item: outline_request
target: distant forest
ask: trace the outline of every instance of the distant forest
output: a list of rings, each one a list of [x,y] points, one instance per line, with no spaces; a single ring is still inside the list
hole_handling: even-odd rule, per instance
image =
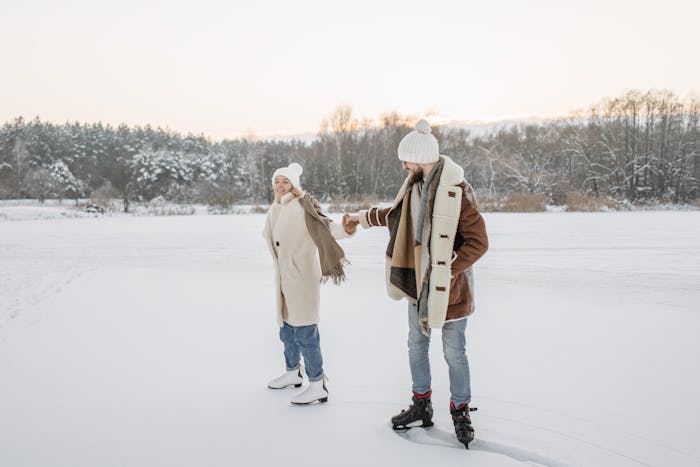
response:
[[[311,142],[243,139],[215,141],[200,135],[184,135],[158,128],[105,125],[101,123],[55,123],[19,118],[4,124],[0,130],[0,199],[27,198],[43,199],[120,198],[126,211],[133,200],[146,201],[159,197],[176,202],[229,206],[240,203],[269,203],[272,199],[270,178],[275,169],[294,161],[303,165],[302,187],[324,201],[346,201],[370,198],[378,200],[392,200],[404,177],[396,153],[399,140],[411,130],[414,119],[394,113],[383,114],[377,122],[354,118],[351,107],[339,107],[323,120],[316,138]],[[568,118],[534,124],[516,124],[484,133],[440,126],[432,128],[443,154],[448,155],[465,169],[465,176],[482,197],[493,198],[514,193],[535,193],[544,195],[551,204],[562,204],[566,193],[575,192],[594,197],[608,197],[631,203],[688,203],[700,197],[700,101],[694,96],[684,101],[669,91],[630,91],[621,97],[605,100]]]

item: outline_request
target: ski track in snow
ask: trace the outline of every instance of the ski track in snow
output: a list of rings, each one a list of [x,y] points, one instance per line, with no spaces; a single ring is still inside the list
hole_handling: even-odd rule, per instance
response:
[[[27,326],[32,326],[41,320],[41,314],[32,314],[31,311],[44,301],[59,293],[66,287],[79,278],[86,272],[95,268],[69,259],[55,263],[55,267],[49,270],[41,268],[46,260],[27,257],[23,255],[8,260],[5,256],[4,265],[8,265],[0,272],[0,281],[3,285],[0,297],[0,340],[4,328],[20,321]]]

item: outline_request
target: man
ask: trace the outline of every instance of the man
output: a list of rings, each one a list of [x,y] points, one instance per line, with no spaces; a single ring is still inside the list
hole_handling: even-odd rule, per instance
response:
[[[389,295],[394,299],[407,298],[409,327],[408,345],[413,394],[411,406],[392,418],[394,429],[407,429],[413,426],[432,427],[431,380],[429,357],[430,328],[441,328],[444,356],[449,368],[450,408],[457,438],[467,447],[475,436],[468,411],[471,396],[469,367],[465,349],[467,317],[474,312],[472,265],[489,249],[484,220],[477,209],[473,188],[465,181],[463,169],[448,157],[439,154],[438,143],[426,121],[420,120],[413,131],[403,138],[398,147],[398,157],[408,174],[391,207],[382,209],[374,207],[349,218],[348,222],[361,224],[365,228],[380,226],[388,226],[390,238],[387,250],[387,287]]]

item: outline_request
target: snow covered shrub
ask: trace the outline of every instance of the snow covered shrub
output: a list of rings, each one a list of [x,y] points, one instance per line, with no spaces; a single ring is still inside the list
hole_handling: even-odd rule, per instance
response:
[[[193,168],[190,160],[181,153],[162,149],[158,150],[144,149],[134,156],[130,163],[133,173],[131,182],[135,195],[142,199],[151,199],[161,195],[171,200],[178,196],[184,187],[188,186],[193,181]]]
[[[114,205],[113,200],[118,199],[120,194],[112,185],[110,181],[106,181],[105,183],[90,193],[90,202],[107,210],[111,210],[114,209]]]
[[[137,210],[137,215],[142,216],[171,216],[194,215],[196,211],[193,205],[185,204],[176,204],[169,201],[164,196],[157,196],[150,201],[144,204],[142,208]]]
[[[516,193],[506,196],[503,208],[503,212],[542,212],[546,210],[546,199],[543,194],[535,193]]]
[[[546,210],[546,199],[545,195],[538,193],[512,193],[506,195],[491,197],[487,197],[481,198],[477,195],[477,202],[480,211],[485,212],[542,212]]]
[[[165,204],[167,205],[162,205],[150,206],[146,207],[144,214],[146,215],[159,216],[180,216],[195,215],[195,209],[193,206],[189,205]]]
[[[566,192],[566,211],[593,212],[615,210],[618,208],[618,202],[610,197],[597,197],[579,192]]]
[[[558,177],[551,185],[548,190],[548,200],[552,205],[557,206],[562,206],[566,204],[566,199],[567,193],[570,189],[570,184],[568,180],[562,177]]]
[[[157,196],[152,199],[148,204],[151,207],[165,207],[168,203],[166,199],[162,196]]]
[[[86,184],[82,181],[76,178],[71,172],[66,164],[61,160],[57,160],[48,169],[51,177],[55,185],[56,190],[56,194],[60,199],[65,197],[75,199],[77,207],[78,199],[86,192]]]
[[[213,215],[236,215],[249,214],[253,213],[251,206],[247,205],[233,205],[225,207],[221,206],[211,205],[206,207],[206,213]],[[268,210],[263,208],[262,213],[264,213]]]
[[[498,212],[500,205],[499,201],[499,197],[495,196],[480,196],[477,192],[477,199],[478,207],[481,212]]]

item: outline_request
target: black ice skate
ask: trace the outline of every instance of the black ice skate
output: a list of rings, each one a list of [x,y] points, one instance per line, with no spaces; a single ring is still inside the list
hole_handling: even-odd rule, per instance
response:
[[[414,427],[420,427],[427,428],[433,426],[432,418],[433,414],[433,410],[430,398],[430,391],[425,396],[418,396],[414,395],[412,399],[412,403],[409,408],[401,411],[398,415],[394,416],[391,420],[394,430],[401,431],[405,431]]]
[[[450,409],[455,429],[455,433],[458,440],[465,445],[468,450],[469,444],[474,438],[474,430],[471,423],[469,412],[476,409],[470,409],[466,403],[456,408],[451,402]]]

